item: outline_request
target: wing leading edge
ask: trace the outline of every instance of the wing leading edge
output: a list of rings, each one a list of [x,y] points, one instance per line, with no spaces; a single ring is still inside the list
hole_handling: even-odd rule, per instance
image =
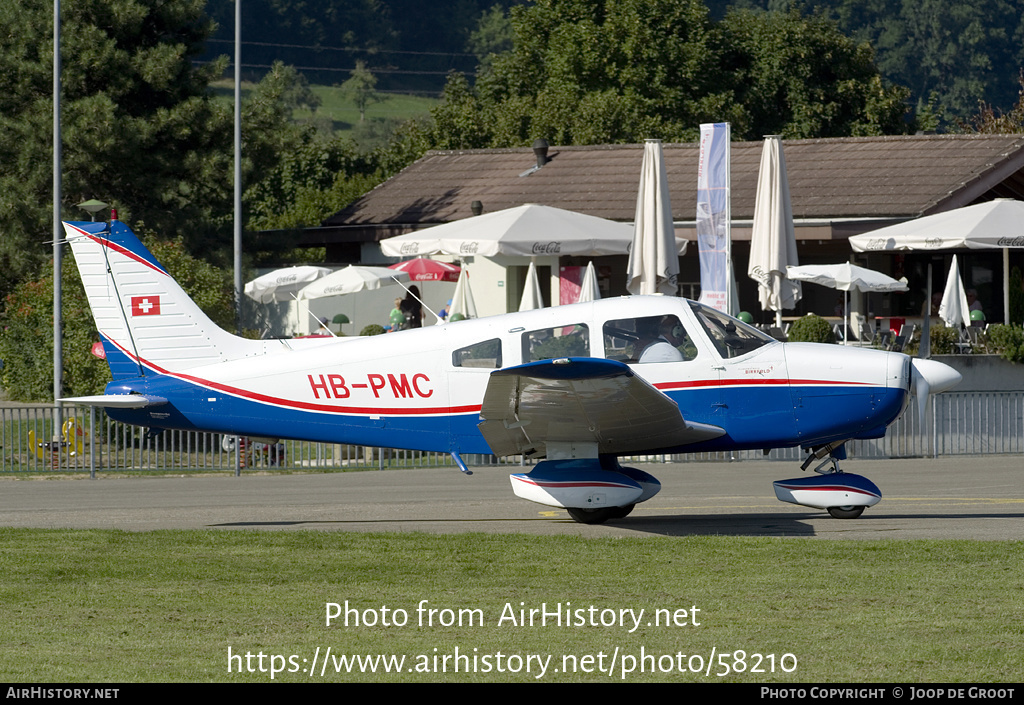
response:
[[[484,395],[481,412],[480,431],[496,456],[523,454],[534,456],[548,456],[548,444],[595,444],[599,454],[621,454],[687,445],[721,436],[726,432],[720,427],[686,421],[675,402],[634,373],[627,365],[616,361],[593,358],[562,358],[531,363],[492,372]]]

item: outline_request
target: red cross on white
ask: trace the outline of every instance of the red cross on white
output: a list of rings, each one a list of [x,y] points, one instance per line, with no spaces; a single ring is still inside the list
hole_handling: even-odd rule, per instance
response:
[[[131,311],[133,316],[160,315],[160,300],[159,296],[133,296],[131,299]]]

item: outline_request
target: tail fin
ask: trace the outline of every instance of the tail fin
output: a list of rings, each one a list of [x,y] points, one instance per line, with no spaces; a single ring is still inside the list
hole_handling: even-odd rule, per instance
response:
[[[210,320],[166,271],[126,225],[118,221],[110,223],[64,222],[67,239],[72,248],[114,380],[144,376],[149,372],[175,372],[264,352],[263,342],[244,339],[227,333]]]

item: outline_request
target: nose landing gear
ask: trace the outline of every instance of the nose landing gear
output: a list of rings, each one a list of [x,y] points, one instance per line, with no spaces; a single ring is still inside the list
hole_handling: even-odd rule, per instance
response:
[[[859,475],[843,472],[838,465],[838,461],[846,458],[844,443],[833,443],[815,449],[803,464],[802,469],[806,470],[814,460],[825,459],[814,470],[818,475],[773,482],[777,498],[782,501],[828,511],[834,519],[855,519],[861,516],[865,508],[877,504],[882,496],[878,487],[868,479]]]

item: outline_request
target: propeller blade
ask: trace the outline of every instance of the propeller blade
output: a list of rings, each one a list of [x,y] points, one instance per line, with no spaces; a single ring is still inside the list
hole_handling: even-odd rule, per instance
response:
[[[933,360],[912,358],[911,389],[912,393],[917,396],[920,414],[919,418],[924,419],[928,401],[931,394],[938,394],[952,388],[962,380],[962,375],[950,366]]]

